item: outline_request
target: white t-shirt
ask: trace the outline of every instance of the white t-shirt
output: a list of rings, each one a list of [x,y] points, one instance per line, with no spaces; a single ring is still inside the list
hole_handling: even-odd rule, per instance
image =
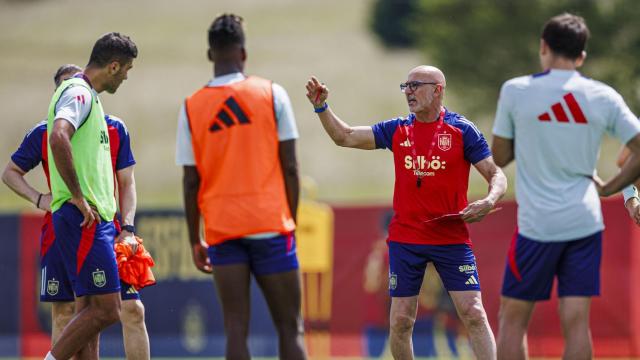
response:
[[[278,137],[280,141],[284,141],[298,138],[299,136],[290,100],[286,91],[283,87],[273,82],[272,87],[275,113],[277,122]],[[183,103],[179,111],[176,147],[176,163],[180,166],[195,166],[195,161],[192,144],[189,124]],[[241,73],[233,73],[213,78],[207,86],[211,87],[229,85],[243,80],[247,77]]]
[[[74,127],[76,131],[87,118],[91,110],[92,96],[97,96],[97,94],[94,90],[90,90],[83,86],[71,86],[63,91],[55,107],[55,119],[64,119],[70,122]]]
[[[603,83],[583,77],[579,72],[554,69],[543,73],[511,79],[502,86],[493,131],[493,135],[514,140],[516,167],[516,197],[518,204],[518,230],[520,234],[535,240],[547,242],[579,239],[604,229],[599,197],[595,186],[588,176],[594,174],[603,134],[607,133],[617,138],[624,144],[640,132],[640,123],[617,92]]]

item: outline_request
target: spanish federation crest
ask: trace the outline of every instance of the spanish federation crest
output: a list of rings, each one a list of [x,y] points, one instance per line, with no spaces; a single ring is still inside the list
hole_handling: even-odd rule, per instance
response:
[[[438,134],[438,148],[443,151],[447,151],[451,149],[452,145],[452,135],[450,134],[445,133],[443,134]]]
[[[55,280],[48,280],[47,283],[47,294],[51,295],[49,296],[54,296],[58,294],[59,288],[59,281]]]
[[[102,270],[98,270],[98,269],[92,273],[93,277],[93,282],[95,286],[101,288],[105,286],[106,282],[106,276],[104,271]]]
[[[389,289],[391,290],[395,290],[397,287],[397,275],[394,273],[390,273],[389,278]]]

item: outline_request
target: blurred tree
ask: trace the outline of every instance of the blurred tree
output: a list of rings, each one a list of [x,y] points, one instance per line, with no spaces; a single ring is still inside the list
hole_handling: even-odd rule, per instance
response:
[[[404,23],[410,21],[411,17],[415,14],[419,4],[419,0],[375,0],[372,9],[372,13],[370,19],[370,26],[373,31],[382,41],[387,47],[403,48],[415,46],[417,43],[416,39],[407,29],[408,24]]]
[[[640,30],[637,20],[640,16],[640,7],[636,0],[542,0],[528,1],[506,0],[418,0],[417,6],[413,5],[411,13],[394,10],[396,19],[383,21],[393,23],[393,32],[405,32],[406,42],[421,50],[433,64],[441,68],[447,76],[450,89],[462,99],[461,104],[465,112],[493,114],[500,86],[506,79],[523,74],[539,72],[538,51],[540,34],[545,21],[553,16],[567,11],[585,17],[592,36],[587,45],[588,59],[580,71],[587,76],[603,81],[617,89],[636,113],[640,110]],[[373,25],[374,29],[387,45],[398,45],[385,39],[398,37],[378,33],[389,30],[387,26]],[[380,8],[392,8],[406,1],[386,0],[377,0],[375,7]],[[392,16],[390,12],[373,17],[374,24],[381,17]]]

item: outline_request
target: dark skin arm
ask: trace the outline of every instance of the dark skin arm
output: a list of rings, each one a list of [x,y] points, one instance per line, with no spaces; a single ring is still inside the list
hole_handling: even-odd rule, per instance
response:
[[[640,202],[638,198],[632,197],[625,202],[625,206],[632,220],[638,225],[640,225]],[[622,168],[631,156],[631,152],[627,146],[623,146],[620,152],[616,162],[618,167]],[[637,179],[635,185],[638,189],[638,183]]]
[[[207,255],[207,245],[202,240],[200,236],[200,225],[201,215],[198,206],[198,195],[200,184],[200,176],[195,166],[183,166],[183,196],[189,239],[192,249],[193,260],[196,267],[201,271],[205,273],[212,273],[212,268]]]
[[[514,143],[512,139],[508,139],[497,136],[494,135],[491,149],[493,157],[495,164],[499,167],[503,167],[507,166],[510,162],[514,160]]]
[[[96,210],[91,207],[83,196],[73,161],[71,139],[75,132],[75,129],[69,121],[62,119],[55,119],[53,128],[49,137],[49,142],[56,167],[59,173],[72,195],[72,199],[69,202],[76,206],[80,210],[84,217],[83,222],[79,225],[89,227],[95,222],[99,222],[102,220]]]
[[[295,147],[295,140],[287,140],[279,143],[279,158],[283,174],[287,199],[290,211],[294,221],[297,221],[297,211],[299,199],[299,178]]]
[[[640,135],[635,135],[626,145],[630,152],[630,153],[621,168],[621,171],[608,181],[604,182],[594,177],[600,196],[606,197],[614,194],[636,181],[640,175]]]

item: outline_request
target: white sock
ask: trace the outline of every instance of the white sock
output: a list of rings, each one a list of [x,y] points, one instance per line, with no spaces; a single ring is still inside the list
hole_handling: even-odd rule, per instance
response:
[[[55,358],[50,351],[49,351],[46,356],[44,360],[56,360]]]

